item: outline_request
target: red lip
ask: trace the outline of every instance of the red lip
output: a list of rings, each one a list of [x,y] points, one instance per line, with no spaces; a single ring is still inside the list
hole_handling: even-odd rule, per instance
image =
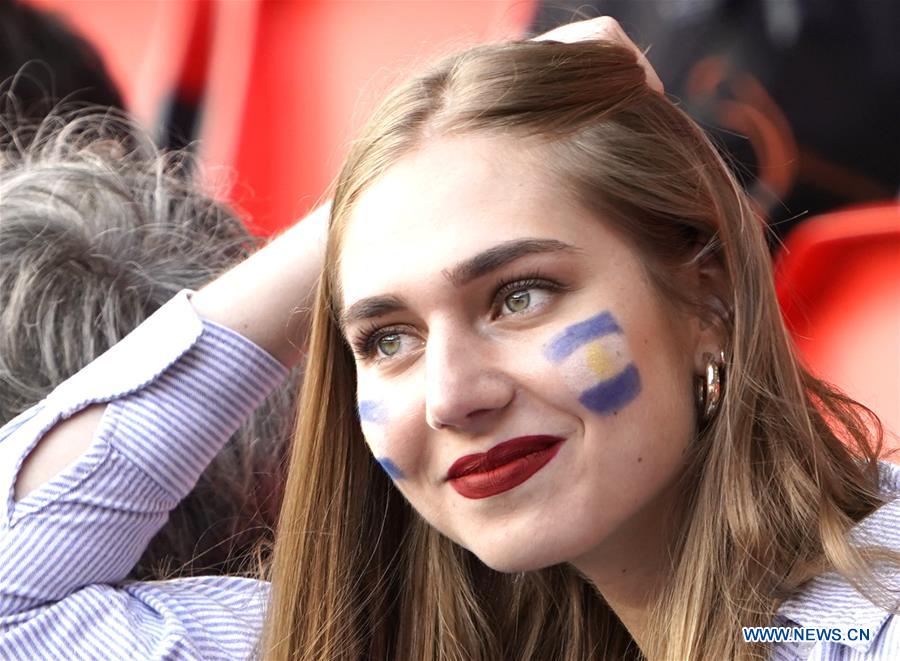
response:
[[[453,488],[464,497],[472,499],[486,498],[509,490],[526,481],[554,457],[565,439],[555,436],[540,435],[515,438],[499,444],[484,453],[467,455],[457,460],[449,469],[447,479]]]

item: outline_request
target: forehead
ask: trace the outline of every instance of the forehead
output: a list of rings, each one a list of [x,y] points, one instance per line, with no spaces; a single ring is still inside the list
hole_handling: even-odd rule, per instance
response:
[[[518,145],[511,140],[497,137],[465,136],[437,140],[399,160],[379,179],[362,193],[351,213],[343,238],[338,272],[344,303],[350,303],[363,297],[395,290],[400,286],[440,274],[460,261],[500,243],[522,237],[555,239],[574,244],[580,231],[566,220],[565,206],[557,186],[552,183],[549,170],[540,165],[538,148]]]

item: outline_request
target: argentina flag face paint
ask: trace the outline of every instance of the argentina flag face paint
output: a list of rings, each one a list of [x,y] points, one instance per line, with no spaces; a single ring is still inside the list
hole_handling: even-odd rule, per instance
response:
[[[388,414],[387,406],[381,401],[366,399],[360,399],[357,404],[357,413],[367,442],[372,450],[376,460],[391,479],[395,481],[404,479],[404,473],[391,458],[378,454],[379,439],[385,436]]]
[[[544,355],[549,361],[560,366],[570,387],[579,393],[579,401],[587,408],[600,415],[615,414],[634,399],[641,392],[641,381],[637,368],[630,359],[624,335],[615,318],[608,310],[566,328],[544,346]]]
[[[381,402],[373,400],[360,400],[358,403],[358,416],[361,423],[368,423],[381,425],[387,421],[387,411],[385,405]]]

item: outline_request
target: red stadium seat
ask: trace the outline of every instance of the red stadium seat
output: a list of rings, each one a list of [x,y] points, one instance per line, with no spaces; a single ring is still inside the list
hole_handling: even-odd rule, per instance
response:
[[[522,34],[530,22],[536,0],[433,0],[428,2],[390,1],[341,2],[310,0],[302,2],[218,1],[217,6],[200,152],[208,165],[234,168],[232,199],[246,211],[255,231],[267,235],[294,222],[320,199],[337,173],[347,145],[384,91],[417,64],[475,43]]]
[[[776,264],[776,283],[784,316],[804,361],[811,370],[875,411],[886,425],[886,447],[900,448],[897,434],[900,430],[900,205],[889,204],[830,213],[804,222],[790,234]]]

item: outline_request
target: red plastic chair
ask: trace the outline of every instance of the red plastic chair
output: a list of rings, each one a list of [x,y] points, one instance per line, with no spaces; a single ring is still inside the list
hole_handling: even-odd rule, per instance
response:
[[[803,359],[812,372],[831,382],[878,414],[886,428],[885,447],[900,448],[900,339],[900,204],[889,204],[832,213],[808,220],[796,228],[788,237],[785,247],[776,262],[776,282],[783,314]]]
[[[233,168],[231,199],[246,211],[255,232],[270,234],[300,218],[319,200],[336,174],[351,139],[384,92],[406,72],[438,55],[487,40],[522,35],[535,9],[536,0],[433,0],[425,3],[396,0],[345,2],[326,0],[283,2],[217,0],[200,153],[207,166]]]

